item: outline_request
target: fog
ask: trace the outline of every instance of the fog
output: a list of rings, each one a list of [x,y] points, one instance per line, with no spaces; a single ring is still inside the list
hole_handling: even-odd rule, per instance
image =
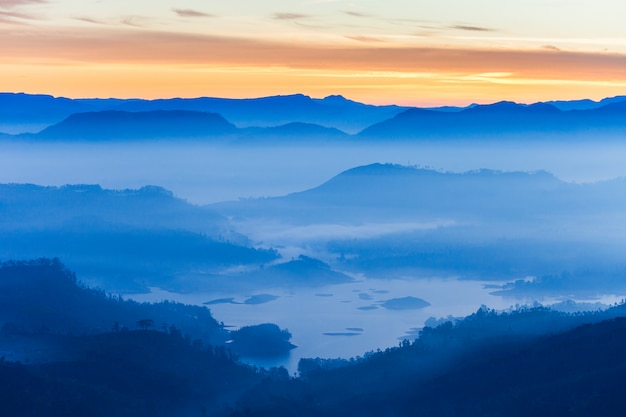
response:
[[[553,201],[544,201],[545,189],[521,202],[531,204],[514,208],[516,201],[503,201],[516,193],[490,195],[491,185],[478,176],[473,181],[480,195],[468,195],[473,191],[442,198],[442,207],[456,210],[440,213],[437,204],[420,203],[415,190],[399,190],[407,195],[405,207],[386,207],[390,202],[352,212],[353,206],[333,206],[332,194],[308,196],[315,204],[305,199],[287,201],[280,211],[254,212],[254,206],[237,206],[232,216],[228,205],[209,206],[254,246],[278,251],[258,253],[219,243],[222,249],[241,258],[216,263],[197,247],[213,250],[218,244],[194,233],[210,233],[207,224],[217,220],[196,212],[182,216],[185,211],[158,211],[160,221],[138,206],[147,223],[187,230],[178,234],[118,229],[95,233],[87,227],[69,234],[62,228],[16,238],[3,255],[7,257],[57,256],[57,246],[64,244],[63,260],[87,282],[108,290],[142,291],[155,286],[154,293],[135,297],[150,300],[166,297],[197,304],[220,298],[236,298],[267,293],[279,296],[277,300],[258,306],[222,304],[211,306],[218,320],[237,326],[271,321],[292,331],[297,349],[286,362],[293,371],[298,358],[305,356],[353,356],[378,347],[393,346],[408,329],[421,327],[428,316],[467,315],[484,303],[499,308],[535,300],[572,298],[615,301],[623,294],[623,214],[619,199],[607,198],[614,188],[595,190],[593,196],[570,189]],[[203,144],[196,141],[72,143],[0,142],[0,183],[31,183],[43,185],[96,184],[108,189],[137,189],[146,185],[159,185],[195,205],[288,195],[319,186],[344,171],[372,163],[392,163],[453,172],[465,172],[484,168],[506,171],[548,171],[565,182],[588,183],[626,176],[626,145],[610,141],[534,141],[452,141],[278,145],[274,143],[227,145]],[[310,274],[324,276],[328,270],[359,278],[354,283],[325,288],[297,287],[297,280]],[[405,296],[423,297],[433,305],[416,313],[389,312],[381,307],[386,298]],[[303,254],[323,261],[327,264],[292,265],[283,272],[271,268]],[[333,327],[310,326],[305,315],[319,315],[321,307]],[[121,221],[111,210],[98,220],[107,227]],[[353,337],[321,335],[325,333],[341,333],[350,328],[366,329]],[[357,297],[373,288],[391,293],[370,299]],[[280,274],[291,287],[276,288],[272,274]],[[433,201],[438,197],[436,185],[420,191]],[[552,180],[546,176],[530,181],[529,190]],[[561,205],[573,196],[576,202],[589,200],[585,207]],[[331,215],[353,217],[352,222],[335,221]],[[298,208],[303,207],[320,215],[308,218]],[[563,276],[572,277],[570,287],[562,286]],[[281,215],[302,216],[298,224]],[[448,193],[462,183],[453,178]],[[490,295],[497,290],[516,299]],[[37,249],[36,240],[49,244]],[[575,294],[576,286],[586,293]],[[591,200],[601,197],[597,206]],[[491,287],[482,286],[489,279]]]
[[[497,143],[493,141],[401,143],[369,143],[330,145],[269,145],[224,146],[194,142],[128,143],[66,143],[0,142],[0,183],[31,183],[44,185],[83,184],[99,184],[103,187],[113,189],[136,188],[149,184],[162,186],[194,204],[207,204],[221,201],[283,195],[317,186],[343,171],[361,165],[386,162],[425,167],[446,171],[461,172],[483,168],[508,171],[517,170],[527,171],[546,170],[566,181],[587,182],[626,176],[626,145],[613,142],[599,142],[591,137],[587,143],[580,140],[569,142],[542,141]]]

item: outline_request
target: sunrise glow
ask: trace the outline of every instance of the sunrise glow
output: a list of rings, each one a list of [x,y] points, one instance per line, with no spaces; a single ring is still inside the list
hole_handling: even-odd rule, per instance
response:
[[[0,91],[38,93],[70,97],[249,97],[301,93],[318,98],[337,93],[358,101],[378,104],[389,103],[421,105],[462,104],[508,100],[527,102],[555,99],[599,98],[626,93],[626,47],[622,19],[626,6],[616,1],[583,2],[547,1],[529,5],[522,1],[501,2],[485,0],[469,3],[461,1],[425,1],[411,4],[396,0],[379,3],[368,1],[231,2],[227,4],[190,0],[183,5],[173,2],[83,2],[68,0],[0,0]]]

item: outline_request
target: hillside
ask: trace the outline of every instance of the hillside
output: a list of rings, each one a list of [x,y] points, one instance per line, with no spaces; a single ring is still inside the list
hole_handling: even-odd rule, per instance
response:
[[[398,416],[484,416],[505,415],[510,416],[551,415],[574,416],[594,415],[598,412],[609,414],[619,413],[626,403],[622,381],[626,373],[626,364],[621,352],[626,346],[626,324],[622,306],[612,311],[575,317],[539,308],[502,314],[483,309],[455,324],[447,323],[434,329],[426,328],[415,342],[403,342],[400,347],[371,353],[357,360],[301,360],[301,379],[287,383],[272,383],[252,389],[229,415],[316,416],[342,416],[348,414],[371,416],[389,415]]]
[[[439,321],[438,327],[424,327],[416,340],[402,340],[397,347],[365,353],[362,357],[329,359],[313,358],[300,360],[298,377],[290,377],[283,368],[266,370],[242,365],[222,344],[229,333],[213,319],[208,309],[167,302],[144,304],[124,300],[78,285],[75,276],[56,260],[3,263],[0,267],[0,397],[5,415],[12,417],[40,415],[61,416],[172,416],[176,415],[255,416],[341,416],[354,413],[366,416],[392,415],[397,416],[592,415],[599,411],[614,416],[626,405],[622,381],[625,376],[626,322],[623,303],[602,311],[571,314],[556,311],[536,305],[498,313],[483,306],[470,316]],[[289,332],[269,323],[232,332],[233,347],[240,345],[243,354],[256,347],[275,355],[275,349],[291,349]]]
[[[240,128],[253,127],[272,127],[294,123],[315,124],[352,133],[360,131],[373,123],[386,120],[407,108],[399,106],[377,106],[360,103],[338,96],[330,96],[320,99],[312,98],[301,94],[242,99],[217,98],[211,97],[159,99],[155,100],[131,99],[72,99],[42,95],[0,93],[0,108],[7,109],[0,114],[0,132],[13,133],[35,133],[48,126],[59,123],[75,113],[112,112],[140,112],[149,113],[157,111],[170,112],[174,111],[212,113],[219,114]]]
[[[385,121],[374,124],[360,132],[358,136],[363,139],[413,139],[446,138],[487,139],[498,139],[515,137],[530,140],[558,135],[560,139],[574,140],[578,135],[601,134],[605,137],[614,137],[625,132],[626,100],[606,101],[603,106],[574,110],[561,110],[552,104],[542,103],[527,105],[504,101],[492,104],[472,106],[457,112],[445,112],[422,109],[409,109]]]
[[[150,285],[181,290],[208,285],[207,278],[225,267],[243,265],[255,266],[275,260],[279,255],[274,251],[255,249],[245,237],[233,231],[228,221],[217,213],[208,209],[192,205],[159,187],[146,187],[136,190],[108,190],[92,185],[71,185],[60,187],[46,187],[24,184],[0,184],[0,205],[3,215],[0,219],[0,259],[29,259],[43,257],[59,257],[85,279],[110,291],[127,292],[146,291]],[[186,276],[200,269],[205,271],[203,279],[186,280]]]
[[[103,141],[161,139],[204,139],[218,137],[235,133],[236,127],[217,114],[177,110],[169,111],[159,111],[145,112],[105,111],[73,114],[61,122],[45,129],[33,136],[39,140],[92,140]]]
[[[424,277],[441,274],[472,279],[525,280],[529,277],[561,275],[581,278],[561,280],[558,288],[567,294],[590,290],[595,284],[598,292],[622,289],[625,266],[621,253],[624,247],[625,217],[622,209],[626,204],[626,181],[616,180],[581,184],[565,182],[546,172],[507,172],[484,170],[455,173],[388,164],[373,164],[347,170],[315,188],[281,197],[219,203],[209,207],[232,219],[240,232],[268,245],[287,245],[318,250],[334,268],[374,276],[397,276]],[[548,281],[555,292],[554,280],[546,280],[534,289],[540,292],[548,289]],[[532,290],[530,285],[516,285],[515,288]],[[511,293],[523,294],[509,286],[504,289]]]
[[[321,185],[305,191],[290,194],[286,196],[215,204],[210,207],[226,216],[279,218],[302,223],[322,221],[357,221],[379,219],[395,220],[445,218],[449,216],[458,216],[462,218],[493,217],[504,218],[527,218],[554,213],[566,204],[568,209],[580,212],[591,209],[613,211],[626,201],[622,192],[626,183],[620,180],[594,184],[577,184],[567,183],[544,171],[532,172],[506,172],[483,169],[461,173],[447,172],[390,164],[372,164],[344,171]]]

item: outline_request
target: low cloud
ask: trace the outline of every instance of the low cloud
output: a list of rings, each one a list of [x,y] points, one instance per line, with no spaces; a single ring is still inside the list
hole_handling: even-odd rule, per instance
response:
[[[143,25],[137,20],[141,20],[142,19],[136,16],[130,16],[128,17],[121,19],[121,23],[128,26],[137,27],[143,27]]]
[[[2,22],[9,23],[18,23],[15,19],[22,20],[40,20],[37,16],[31,14],[14,12],[6,12],[0,11],[0,18]]]
[[[453,220],[439,220],[428,222],[396,223],[373,223],[358,225],[328,224],[316,224],[301,226],[271,223],[255,224],[251,222],[243,225],[246,235],[257,241],[276,243],[280,242],[290,244],[296,244],[315,241],[325,241],[337,239],[369,239],[393,234],[432,230],[457,226],[459,224]]]
[[[385,39],[374,37],[358,35],[345,35],[346,38],[361,42],[370,43],[378,43],[387,42]]]
[[[556,51],[561,51],[561,49],[553,45],[543,45],[542,48],[544,49]]]
[[[215,15],[191,9],[179,9],[175,8],[171,10],[178,15],[180,17],[205,18],[208,17],[215,17]]]
[[[456,25],[449,27],[452,29],[477,32],[492,32],[495,30],[494,29],[483,27],[468,25]]]
[[[311,15],[292,13],[276,13],[273,15],[273,19],[278,20],[291,20],[304,19],[312,17]]]
[[[93,18],[82,16],[78,16],[80,17],[74,17],[74,20],[82,21],[84,22],[96,24],[104,24],[104,22]]]
[[[47,3],[47,0],[0,0],[0,8],[4,8],[7,9],[19,6],[27,5],[32,4],[36,4]]]
[[[343,13],[350,16],[362,18],[368,18],[372,17],[371,15],[363,13],[352,11],[344,11]]]

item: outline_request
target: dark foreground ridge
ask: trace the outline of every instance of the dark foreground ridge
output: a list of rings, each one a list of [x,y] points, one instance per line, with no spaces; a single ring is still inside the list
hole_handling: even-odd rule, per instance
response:
[[[219,340],[229,337],[236,343],[263,334],[276,334],[278,344],[289,340],[289,333],[271,324],[242,329],[229,335],[205,307],[193,307],[175,303],[138,304],[79,286],[73,274],[55,260],[44,260],[4,263],[0,268],[0,401],[3,416],[206,416],[343,416],[347,415],[440,416],[548,416],[618,415],[626,405],[626,389],[622,382],[626,374],[626,324],[624,304],[600,312],[569,315],[538,306],[501,313],[483,307],[471,316],[423,329],[417,341],[404,340],[399,347],[368,353],[359,359],[303,359],[299,364],[300,376],[291,378],[283,368],[264,370],[243,365]]]

